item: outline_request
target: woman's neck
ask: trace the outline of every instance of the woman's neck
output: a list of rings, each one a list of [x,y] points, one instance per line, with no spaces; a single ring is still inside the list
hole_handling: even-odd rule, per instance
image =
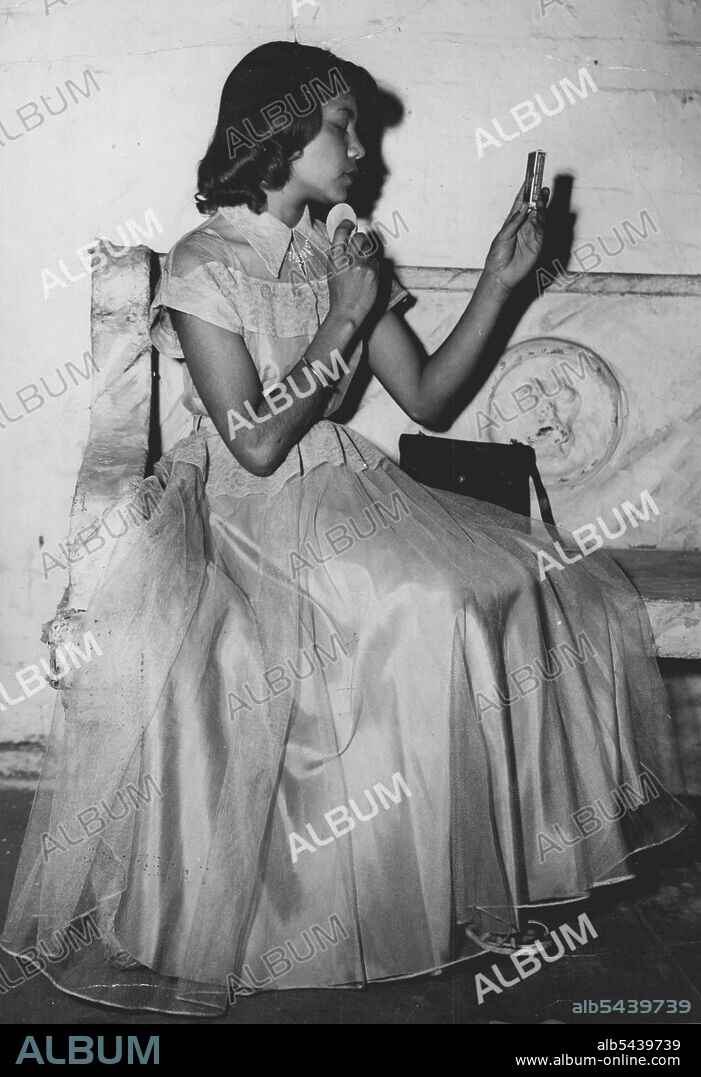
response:
[[[267,195],[267,202],[266,207],[267,211],[291,229],[295,227],[301,219],[307,204],[304,198],[298,197],[282,191],[270,191]]]

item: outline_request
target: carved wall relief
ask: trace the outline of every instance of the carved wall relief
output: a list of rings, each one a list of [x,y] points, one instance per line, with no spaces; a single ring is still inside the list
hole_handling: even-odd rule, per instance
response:
[[[507,349],[494,372],[486,410],[476,412],[479,438],[494,442],[509,442],[512,438],[531,445],[536,451],[539,469],[546,484],[574,486],[596,475],[612,457],[621,438],[626,409],[623,390],[610,366],[590,348],[572,341],[550,337],[538,337],[523,341]]]

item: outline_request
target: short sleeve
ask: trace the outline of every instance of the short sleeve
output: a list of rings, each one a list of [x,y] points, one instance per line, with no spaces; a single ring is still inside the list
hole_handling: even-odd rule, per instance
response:
[[[176,245],[166,259],[151,307],[151,336],[155,347],[162,353],[182,359],[182,351],[167,308],[194,315],[209,323],[239,334],[243,334],[243,324],[236,307],[235,298],[236,284],[231,267],[211,258],[211,253],[195,248]]]

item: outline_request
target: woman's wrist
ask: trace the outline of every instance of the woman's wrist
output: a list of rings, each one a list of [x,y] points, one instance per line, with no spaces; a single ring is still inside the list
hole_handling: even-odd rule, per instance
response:
[[[321,373],[314,364],[317,360],[309,360],[304,353],[300,358],[300,362],[309,370],[318,386],[322,388],[335,388],[335,386],[331,385],[326,381]]]
[[[481,291],[486,291],[496,299],[503,303],[511,296],[513,289],[502,282],[495,272],[486,268],[482,272],[478,285]]]
[[[332,305],[326,317],[322,323],[322,326],[332,329],[339,337],[347,337],[342,342],[341,347],[345,346],[353,335],[357,332],[363,319],[358,319],[357,315],[349,310]]]

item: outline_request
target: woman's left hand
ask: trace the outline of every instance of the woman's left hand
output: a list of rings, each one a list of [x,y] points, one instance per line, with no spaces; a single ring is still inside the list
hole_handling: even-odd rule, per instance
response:
[[[537,202],[537,209],[531,209],[522,201],[525,184],[521,186],[509,215],[491,244],[484,267],[484,272],[493,278],[505,289],[511,290],[535,267],[543,245],[546,207],[550,193],[548,188],[543,187]]]

